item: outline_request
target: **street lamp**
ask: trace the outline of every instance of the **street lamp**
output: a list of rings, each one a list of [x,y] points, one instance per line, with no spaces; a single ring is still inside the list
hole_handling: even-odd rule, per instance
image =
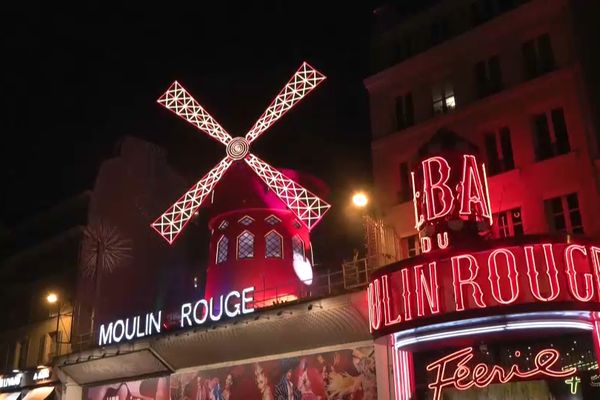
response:
[[[54,304],[58,301],[58,297],[56,293],[51,292],[47,295],[46,299],[49,304]]]
[[[352,197],[352,201],[355,206],[361,208],[362,208],[366,207],[368,203],[368,199],[367,195],[363,192],[356,192]]]
[[[59,340],[60,327],[61,317],[62,316],[61,311],[62,306],[60,296],[55,292],[49,292],[46,297],[46,302],[50,305],[56,304],[57,313],[56,320],[55,342],[56,346],[56,355],[60,355],[60,344],[68,344],[69,342]],[[67,313],[63,315],[68,315]]]

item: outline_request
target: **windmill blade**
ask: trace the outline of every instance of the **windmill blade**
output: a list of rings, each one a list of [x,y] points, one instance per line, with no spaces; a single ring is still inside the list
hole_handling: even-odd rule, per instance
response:
[[[222,177],[234,161],[227,155],[208,173],[193,186],[176,202],[168,209],[155,221],[150,225],[171,245],[175,239],[213,189],[216,184]]]
[[[176,80],[157,101],[157,102],[177,115],[195,126],[202,131],[225,145],[227,145],[232,138],[224,129]]]
[[[252,154],[249,154],[244,160],[265,183],[272,189],[282,202],[307,226],[309,230],[312,230],[331,206],[327,203],[300,185]]]
[[[251,143],[263,133],[286,112],[310,92],[319,84],[327,78],[307,63],[305,61],[288,82],[245,136],[246,140]]]

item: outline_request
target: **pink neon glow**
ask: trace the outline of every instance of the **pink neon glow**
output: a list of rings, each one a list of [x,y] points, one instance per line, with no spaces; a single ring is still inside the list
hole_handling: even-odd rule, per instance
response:
[[[389,276],[385,275],[381,277],[382,283],[382,295],[383,303],[384,321],[384,325],[389,326],[397,323],[403,320],[400,315],[392,316],[391,307],[390,308],[389,288],[388,277]]]
[[[382,317],[382,309],[380,291],[381,291],[379,279],[375,279],[372,283],[369,284],[367,291],[368,295],[369,313],[370,326],[372,330],[377,330],[381,327]]]
[[[423,192],[425,196],[425,201],[428,221],[442,217],[450,213],[452,209],[454,199],[452,190],[447,184],[450,177],[451,168],[448,163],[444,158],[435,156],[427,159],[422,162],[424,185]],[[437,180],[433,181],[432,163],[438,165],[435,169],[439,176]],[[436,206],[441,202],[441,210]]]
[[[208,135],[226,146],[226,157],[157,219],[151,225],[161,236],[171,244],[190,220],[196,211],[200,207],[233,162],[244,159],[252,168],[309,230],[313,229],[330,207],[330,205],[250,153],[248,147],[276,121],[323,81],[326,77],[304,62],[247,134],[243,137],[232,138],[196,101],[176,80],[158,100],[160,104]]]
[[[437,240],[438,248],[441,249],[446,249],[449,245],[449,241],[448,232],[444,232],[442,233],[437,233]]]
[[[593,337],[595,349],[597,359],[600,360],[600,313],[596,312],[594,312],[593,314],[592,312],[593,320]]]
[[[584,273],[583,275],[585,286],[585,295],[581,294],[577,278],[580,273],[576,269],[574,256],[573,252],[577,252],[586,258],[585,266],[590,265],[587,261],[587,251],[585,246],[572,244],[566,248],[565,252],[566,266],[569,279],[569,288],[573,296],[578,300],[582,302],[589,302],[594,296],[593,278],[591,273]]]
[[[600,249],[574,244],[538,243],[456,255],[438,259],[434,262],[406,265],[374,279],[368,298],[373,330],[391,326],[400,326],[410,319],[423,321],[441,314],[513,305],[556,302],[576,304],[587,303],[598,304],[596,284],[599,280],[600,271],[595,265],[600,263]],[[493,313],[489,310],[480,313]]]
[[[461,203],[460,212],[461,215],[469,215],[473,213],[473,206],[479,207],[479,213],[484,217],[491,220],[489,197],[485,191],[480,176],[475,156],[471,155],[464,155],[462,181],[460,184],[461,188],[460,205]],[[485,183],[487,188],[487,180]]]
[[[396,400],[410,400],[413,398],[413,394],[415,390],[413,368],[412,353],[406,351],[393,349],[393,359],[394,383],[397,395]]]
[[[439,287],[437,277],[436,262],[430,262],[428,265],[429,279],[426,278],[423,269],[423,265],[417,265],[414,270],[417,311],[417,315],[420,317],[425,315],[425,298],[426,296],[430,314],[436,314],[440,312],[439,295]]]
[[[488,259],[489,279],[492,291],[492,295],[497,302],[503,304],[511,304],[519,297],[518,273],[515,255],[508,249],[501,248],[496,250],[491,253]],[[498,255],[503,255],[506,262],[505,262],[510,291],[510,295],[508,299],[503,298],[501,286],[500,284],[501,278],[498,266]]]
[[[547,278],[550,289],[550,294],[548,297],[544,297],[541,293],[539,281],[539,277],[540,273],[538,271],[533,250],[534,250],[533,246],[524,246],[525,258],[526,261],[530,287],[532,295],[538,300],[546,302],[555,300],[560,295],[560,289],[558,277],[559,273],[555,261],[552,246],[551,244],[541,244],[544,252],[546,267],[544,272]]]
[[[415,229],[419,230],[424,222],[424,216],[419,212],[418,207],[418,201],[422,193],[416,190],[415,179],[415,173],[411,170],[412,189],[413,193],[413,202],[415,222]]]
[[[468,364],[474,357],[474,349],[469,347],[457,351],[431,363],[426,367],[427,371],[435,371],[436,376],[433,382],[429,384],[428,388],[433,390],[432,400],[440,400],[442,396],[442,390],[446,387],[451,387],[463,391],[473,387],[484,388],[495,382],[506,383],[516,378],[525,379],[540,376],[547,376],[557,378],[567,377],[572,375],[578,370],[574,367],[561,370],[556,365],[560,358],[560,353],[554,349],[546,349],[539,351],[533,360],[534,368],[522,371],[516,363],[507,370],[500,366],[480,363],[471,368]],[[448,364],[457,364],[453,371]]]
[[[472,297],[476,305],[480,308],[485,308],[486,306],[483,297],[483,293],[480,286],[475,280],[479,267],[475,258],[469,254],[457,256],[451,258],[456,307],[456,311],[463,311],[465,308],[465,302],[463,294],[463,286],[471,286],[472,290]],[[469,276],[465,278],[461,275],[462,260],[466,260],[468,263]]]

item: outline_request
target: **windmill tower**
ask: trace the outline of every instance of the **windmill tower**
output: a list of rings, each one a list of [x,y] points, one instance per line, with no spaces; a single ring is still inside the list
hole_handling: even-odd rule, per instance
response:
[[[210,243],[205,296],[211,296],[254,286],[257,300],[280,299],[293,299],[299,295],[303,286],[312,284],[312,267],[310,261],[310,233],[331,206],[302,185],[307,184],[318,193],[322,187],[316,180],[301,176],[293,171],[279,171],[251,153],[250,145],[287,111],[326,78],[307,63],[303,63],[244,137],[231,137],[178,82],[174,82],[157,102],[227,147],[225,157],[158,218],[151,226],[171,245],[199,208],[211,200],[209,228],[212,234]]]

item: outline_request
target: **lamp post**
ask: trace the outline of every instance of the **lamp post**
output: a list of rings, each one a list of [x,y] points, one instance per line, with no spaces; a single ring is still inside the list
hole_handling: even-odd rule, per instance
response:
[[[58,356],[59,352],[59,335],[60,323],[61,305],[58,294],[54,292],[50,292],[46,297],[46,299],[47,303],[51,305],[56,304],[57,306],[56,329],[55,338],[56,348],[56,352]]]

